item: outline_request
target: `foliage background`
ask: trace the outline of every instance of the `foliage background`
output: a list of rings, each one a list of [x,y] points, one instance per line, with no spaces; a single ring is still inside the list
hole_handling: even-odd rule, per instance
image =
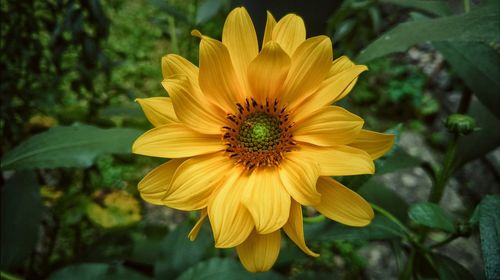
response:
[[[108,0],[34,0],[20,1],[2,0],[0,6],[0,28],[2,160],[1,193],[1,279],[219,279],[223,276],[228,279],[392,279],[396,278],[499,279],[500,149],[500,6],[498,1],[378,0],[311,1],[147,0],[130,1]],[[187,234],[197,215],[145,204],[138,196],[136,185],[143,175],[162,161],[130,154],[131,142],[149,126],[134,98],[165,95],[161,85],[160,57],[168,53],[178,53],[197,64],[198,40],[188,35],[193,28],[219,39],[225,18],[231,7],[245,5],[254,19],[258,34],[262,34],[266,8],[278,18],[292,11],[304,17],[309,35],[326,34],[334,41],[334,56],[347,55],[371,69],[359,79],[355,89],[341,105],[365,118],[367,127],[379,131],[388,130],[398,135],[397,145],[389,155],[377,161],[377,175],[338,178],[376,206],[377,216],[368,228],[351,228],[325,220],[306,210],[306,239],[321,256],[317,260],[305,256],[288,240],[284,240],[279,259],[271,272],[253,275],[246,272],[236,260],[234,250],[214,250],[210,230],[206,226],[195,242],[188,241]],[[475,118],[477,130],[466,137],[446,132],[443,120],[453,112],[468,113]]]

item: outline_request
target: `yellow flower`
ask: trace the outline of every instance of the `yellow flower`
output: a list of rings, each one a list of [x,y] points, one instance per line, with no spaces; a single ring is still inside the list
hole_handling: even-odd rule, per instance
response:
[[[197,29],[191,33],[200,38],[199,68],[180,56],[171,54],[162,59],[163,85],[170,97],[160,97],[137,99],[147,117],[155,127],[138,138],[133,146],[134,153],[172,159],[146,175],[138,185],[142,198],[151,203],[186,211],[201,210],[200,218],[188,237],[193,241],[204,221],[208,216],[217,248],[235,247],[242,263],[249,272],[270,270],[280,251],[281,228],[307,255],[318,256],[305,245],[301,205],[311,206],[328,218],[350,226],[366,226],[375,216],[370,206],[363,198],[330,177],[374,173],[374,160],[390,149],[394,140],[393,135],[382,134],[362,129],[364,120],[340,107],[331,105],[347,95],[367,66],[356,65],[346,57],[332,59],[332,42],[325,36],[307,38],[303,20],[295,14],[286,15],[278,23],[269,12],[260,53],[253,24],[245,8],[236,8],[229,15],[225,23],[221,42],[203,35]]]

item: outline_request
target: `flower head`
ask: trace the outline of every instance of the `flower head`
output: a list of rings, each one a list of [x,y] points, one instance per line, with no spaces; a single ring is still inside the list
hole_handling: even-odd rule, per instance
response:
[[[195,238],[204,221],[208,216],[217,248],[236,247],[241,262],[248,271],[264,271],[270,269],[278,256],[282,229],[307,255],[318,256],[305,245],[301,205],[311,206],[330,219],[352,226],[364,226],[370,223],[374,214],[369,204],[360,196],[330,177],[374,173],[374,160],[389,150],[394,140],[394,136],[363,130],[363,119],[338,106],[331,105],[347,95],[362,72],[368,69],[362,65],[356,65],[345,56],[333,60],[331,40],[325,36],[307,38],[303,20],[295,14],[287,15],[277,22],[269,12],[260,52],[252,20],[244,8],[236,8],[229,15],[225,23],[221,42],[203,35],[197,29],[191,33],[201,39],[199,68],[180,56],[171,54],[162,59],[163,85],[170,97],[160,97],[137,99],[147,117],[155,127],[138,138],[133,147],[134,153],[172,159],[146,175],[138,185],[142,198],[151,203],[188,211],[201,210],[200,218],[189,235],[190,240]]]

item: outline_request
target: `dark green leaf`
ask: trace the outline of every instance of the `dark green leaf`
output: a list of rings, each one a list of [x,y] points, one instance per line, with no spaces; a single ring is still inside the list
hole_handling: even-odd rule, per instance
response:
[[[445,16],[450,14],[451,12],[446,2],[444,1],[435,1],[429,0],[425,1],[411,0],[378,0],[382,3],[387,3],[396,5],[407,8],[412,8],[426,12],[434,15],[441,16]]]
[[[161,246],[158,258],[155,264],[155,277],[161,279],[172,279],[179,275],[184,271],[201,260],[207,255],[208,251],[213,245],[213,243],[210,232],[204,228],[201,229],[196,241],[190,241],[188,238],[188,234],[191,228],[190,224],[186,222],[180,225],[172,232],[165,237],[160,246]]]
[[[84,264],[80,264],[68,266],[61,269],[53,273],[48,279],[51,280],[65,280],[69,279],[76,280],[120,280],[124,279],[131,280],[143,280],[152,279],[132,270],[126,268],[121,265],[117,264],[91,263],[86,263]]]
[[[273,272],[259,273],[250,273],[245,270],[242,265],[232,259],[222,259],[214,258],[207,261],[201,262],[187,270],[177,279],[180,280],[210,280],[229,279],[250,280],[254,279],[259,280],[278,280],[285,279],[284,277]]]
[[[454,232],[455,228],[454,224],[452,220],[442,208],[437,205],[433,203],[427,202],[424,202],[412,205],[408,213],[411,220],[417,224],[435,229],[440,229],[449,232]]]
[[[391,53],[404,51],[408,48],[418,43],[429,41],[442,41],[446,40],[465,41],[500,41],[500,33],[491,30],[497,30],[500,23],[500,10],[498,7],[499,1],[490,5],[478,8],[466,14],[439,18],[435,19],[425,19],[402,23],[389,31],[383,34],[360,53],[356,60],[359,63],[365,63],[374,59]]]
[[[479,130],[472,133],[459,139],[457,148],[456,165],[462,165],[470,161],[481,157],[496,148],[500,145],[500,130],[498,129],[500,126],[500,119],[497,118],[479,102],[473,100],[468,114],[475,118],[476,126]]]
[[[479,224],[481,243],[483,258],[485,265],[485,273],[487,279],[500,279],[500,212],[500,196],[487,195],[481,202],[479,212]]]
[[[1,192],[1,254],[0,263],[2,268],[6,268],[18,265],[27,258],[33,249],[37,241],[42,211],[42,205],[39,188],[34,173],[26,171],[21,172],[16,172],[6,183]]]
[[[377,215],[374,219],[371,224],[365,227],[353,227],[347,226],[330,221],[326,221],[322,223],[314,224],[305,224],[305,233],[306,237],[316,240],[382,240],[399,238],[405,235],[402,229],[384,216]]]
[[[131,147],[133,142],[142,132],[134,129],[119,128],[103,129],[87,125],[76,125],[68,127],[56,127],[32,137],[5,154],[1,164],[3,169],[24,169],[47,168],[72,167],[86,167],[90,166],[98,155],[109,153],[131,153]]]
[[[434,267],[437,272],[439,276],[439,279],[444,280],[454,280],[458,279],[465,280],[473,280],[476,278],[467,269],[457,262],[450,258],[446,256],[439,254],[434,254],[432,257],[434,263]]]
[[[466,84],[474,93],[482,103],[485,106],[500,119],[500,95],[498,92],[500,88],[500,53],[488,44],[481,42],[434,42],[433,45],[443,54],[445,58]]]
[[[421,165],[423,160],[410,155],[406,152],[400,148],[397,148],[393,153],[384,158],[380,159],[376,161],[376,176],[380,175],[394,172],[403,169],[409,168],[413,168]]]
[[[199,24],[205,22],[209,20],[217,14],[222,7],[225,1],[227,0],[203,0],[199,7],[197,11],[196,18],[196,24]]]
[[[377,205],[388,211],[398,218],[401,221],[406,221],[408,217],[407,215],[408,211],[408,204],[394,191],[388,188],[373,178],[356,191],[361,195],[368,201]]]

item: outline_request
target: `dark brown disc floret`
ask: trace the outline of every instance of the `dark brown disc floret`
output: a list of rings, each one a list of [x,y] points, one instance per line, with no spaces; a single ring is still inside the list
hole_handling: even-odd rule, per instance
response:
[[[228,125],[223,127],[224,131],[223,140],[227,147],[226,151],[231,158],[235,159],[237,163],[243,165],[250,170],[260,166],[278,166],[286,153],[292,150],[295,145],[290,130],[294,124],[289,121],[289,116],[285,107],[280,108],[277,100],[260,103],[253,99],[246,99],[244,104],[237,103],[237,114],[227,114]]]

